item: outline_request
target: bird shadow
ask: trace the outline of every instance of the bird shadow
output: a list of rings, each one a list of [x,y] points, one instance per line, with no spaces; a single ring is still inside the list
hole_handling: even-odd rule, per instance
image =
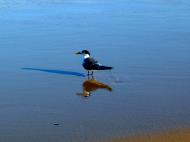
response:
[[[20,68],[23,70],[37,71],[49,73],[55,74],[68,75],[81,77],[85,77],[85,74],[77,72],[70,71],[60,70],[48,69],[34,68]]]

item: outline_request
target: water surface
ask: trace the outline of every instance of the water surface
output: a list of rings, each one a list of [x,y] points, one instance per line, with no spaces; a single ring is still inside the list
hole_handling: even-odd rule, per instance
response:
[[[34,0],[30,1],[22,0],[16,0],[12,1],[2,0],[0,3],[0,60],[1,64],[0,75],[1,80],[0,87],[0,140],[7,142],[15,141],[40,142],[44,141],[49,142],[85,142],[98,141],[105,138],[149,132],[178,127],[190,126],[190,87],[190,47],[190,2],[186,0],[175,0],[171,1],[157,0],[137,0],[133,1],[125,0],[100,0],[58,0],[54,1],[42,0]],[[82,75],[86,73],[81,66],[82,58],[74,54],[83,49],[89,49],[96,58],[103,64],[113,66],[114,70],[110,72],[104,71],[95,73],[96,80],[113,88],[112,92],[102,89],[92,92],[91,97],[83,97],[76,94],[83,92],[83,84],[88,78]]]

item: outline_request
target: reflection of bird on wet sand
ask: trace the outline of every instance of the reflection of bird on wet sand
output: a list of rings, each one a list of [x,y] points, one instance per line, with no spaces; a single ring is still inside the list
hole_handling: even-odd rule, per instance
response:
[[[78,93],[78,95],[81,95],[85,97],[89,97],[91,94],[93,92],[99,89],[104,89],[110,91],[112,91],[112,88],[109,86],[96,80],[97,79],[91,78],[93,79],[89,79],[83,82],[83,93]]]

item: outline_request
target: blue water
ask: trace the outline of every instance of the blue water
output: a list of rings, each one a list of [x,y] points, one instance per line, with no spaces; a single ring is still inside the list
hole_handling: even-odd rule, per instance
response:
[[[171,1],[157,0],[135,0],[131,1],[127,0],[57,0],[53,1],[43,0],[13,0],[15,1],[2,0],[0,3],[0,60],[1,64],[0,73],[0,141],[9,142],[15,141],[32,142],[87,142],[98,141],[108,138],[155,131],[179,127],[190,127],[190,87],[190,55],[190,2],[187,0],[175,0]],[[95,58],[105,65],[113,66],[115,70],[109,71],[96,72],[95,77],[98,81],[106,84],[112,87],[112,92],[100,89],[95,92],[89,97],[83,97],[75,94],[83,92],[83,84],[88,78],[84,76],[86,73],[81,64],[83,58],[74,54],[83,49],[88,49]],[[59,124],[58,126],[52,124]]]

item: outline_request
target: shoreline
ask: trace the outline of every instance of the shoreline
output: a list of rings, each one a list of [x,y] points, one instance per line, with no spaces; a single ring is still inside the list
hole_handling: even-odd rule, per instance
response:
[[[190,128],[184,128],[176,129],[178,128],[174,129],[173,129],[162,132],[155,133],[151,133],[140,135],[136,135],[127,137],[117,138],[106,140],[103,142],[190,142]]]

